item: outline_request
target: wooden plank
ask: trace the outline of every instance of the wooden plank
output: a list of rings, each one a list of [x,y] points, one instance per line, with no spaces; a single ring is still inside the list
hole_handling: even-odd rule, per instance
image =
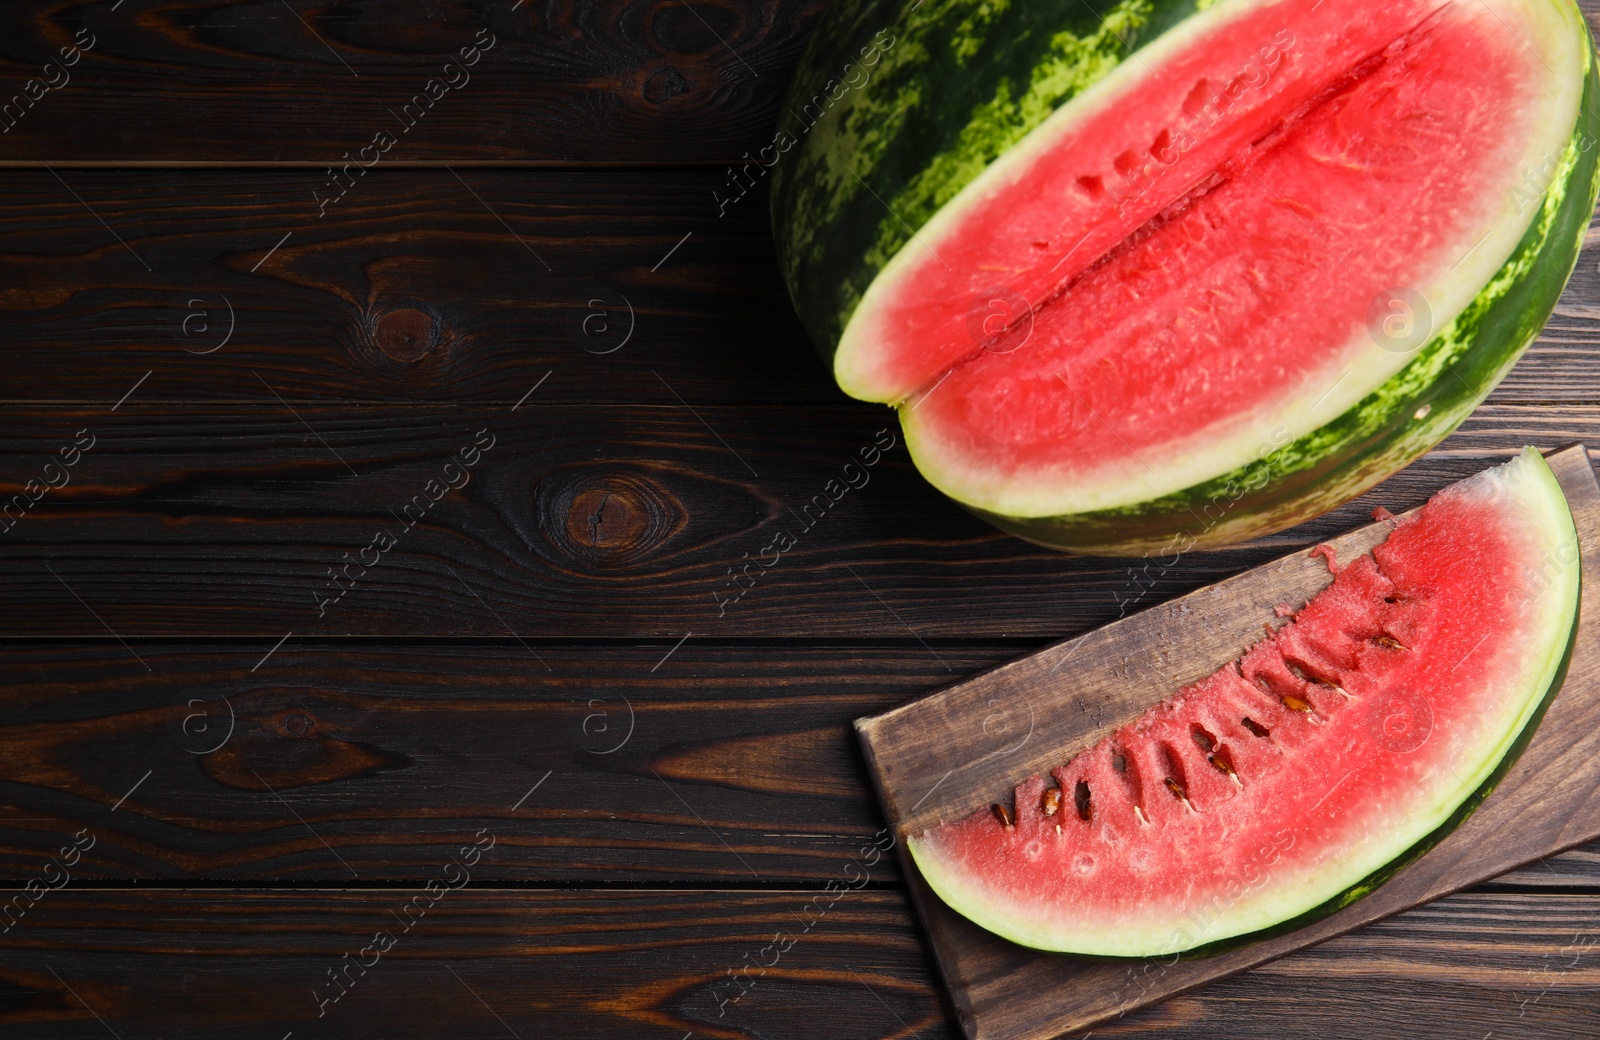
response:
[[[413,10],[203,0],[158,10],[120,4],[94,8],[5,6],[0,16],[0,83],[19,98],[5,121],[5,162],[301,162],[323,166],[355,154],[383,129],[395,136],[384,161],[729,162],[770,142],[780,101],[805,38],[822,5],[818,0],[750,0],[737,4],[587,0],[555,4],[453,4]],[[30,108],[24,86],[30,80],[48,89]],[[62,46],[79,48],[62,70]]]
[[[142,400],[252,401],[267,397],[262,378],[286,400],[514,404],[546,371],[563,373],[541,389],[540,401],[633,403],[681,396],[690,402],[844,401],[795,318],[775,265],[765,204],[754,197],[720,217],[712,199],[721,171],[536,172],[495,170],[373,171],[325,209],[316,201],[324,171],[0,170],[9,205],[0,213],[0,303],[8,377],[0,396],[10,401],[114,402],[149,371]]]
[[[827,880],[858,846],[882,828],[847,720],[890,706],[949,675],[922,647],[836,647],[782,644],[537,644],[401,645],[296,638],[261,661],[269,645],[139,645],[148,672],[118,644],[21,645],[0,652],[0,877],[26,878],[40,871],[65,835],[89,826],[99,842],[74,873],[87,878],[161,877],[374,879],[430,876],[442,852],[487,826],[499,835],[501,854],[483,865],[480,877],[529,881]],[[943,660],[965,671],[994,664],[1016,652],[1003,646],[943,649]],[[879,882],[899,876],[887,859],[872,872]]]
[[[12,4],[0,11],[0,73],[6,90],[26,98],[25,83],[59,84],[13,122],[2,162],[306,162],[322,167],[369,143],[377,131],[390,128],[401,141],[384,154],[393,161],[729,162],[770,142],[783,94],[822,0],[751,0],[733,5],[675,0],[577,0],[558,4],[468,5],[425,9],[403,20],[373,13],[226,0],[200,0],[154,13],[123,5],[43,11]],[[452,86],[411,130],[395,114],[432,80]],[[90,45],[68,70],[47,68],[81,29]],[[491,37],[495,43],[467,70],[445,71],[464,48]],[[1600,26],[1598,0],[1579,0],[1591,24]]]
[[[899,444],[874,457],[874,442],[887,443],[884,410],[861,404],[831,409],[685,407],[666,390],[632,409],[525,404],[519,409],[316,406],[271,400],[252,407],[141,405],[154,377],[119,408],[13,407],[0,414],[0,505],[31,494],[39,499],[0,536],[0,630],[12,636],[61,637],[243,635],[271,643],[292,630],[304,637],[354,634],[676,639],[688,630],[704,637],[1061,638],[1347,529],[1380,504],[1397,512],[1527,443],[1547,448],[1585,438],[1600,444],[1600,406],[1483,408],[1437,451],[1370,493],[1296,530],[1229,550],[1137,561],[1062,556],[1002,535],[940,497],[913,471]],[[92,436],[94,445],[67,471],[50,462]],[[482,439],[491,446],[468,470],[452,462]],[[871,469],[844,469],[865,452],[878,460]],[[795,541],[780,555],[779,530]],[[450,492],[442,481],[470,482]]]
[[[445,849],[492,827],[506,854],[486,861],[475,877],[522,882],[823,882],[882,825],[848,720],[886,709],[949,679],[945,664],[963,674],[997,665],[1019,652],[1018,643],[941,645],[938,659],[909,639],[901,645],[669,642],[623,645],[537,643],[398,644],[295,638],[261,662],[267,647],[237,643],[141,643],[146,672],[116,641],[29,643],[0,649],[0,877],[20,882],[44,870],[67,836],[89,827],[98,842],[72,871],[76,878],[427,879]],[[1599,843],[1531,867],[1502,883],[1600,890]],[[874,882],[899,881],[893,858],[872,867]]]
[[[1507,869],[1600,837],[1600,763],[1600,588],[1586,580],[1579,627],[1564,683],[1523,755],[1480,808],[1441,843],[1361,900],[1309,925],[1209,956],[1174,955],[1151,984],[1132,997],[1118,991],[1126,962],[1045,954],[1008,942],[965,919],[937,898],[903,855],[912,890],[964,1028],[972,1040],[1040,1040],[1095,1027],[1126,1012],[1267,962],[1285,954],[1493,877]],[[1331,582],[1325,562],[1300,552],[1143,614],[1057,645],[856,724],[891,827],[904,838],[993,802],[1023,778],[1047,771],[1254,644],[1280,602],[1302,603]],[[1600,572],[1600,487],[1581,444],[1549,457],[1571,507],[1589,579]],[[1388,525],[1373,524],[1328,541],[1341,559],[1350,560],[1384,539]],[[1183,655],[1156,651],[1177,644]]]
[[[254,401],[264,395],[257,372],[286,400],[511,404],[551,368],[569,373],[540,389],[543,401],[628,404],[670,398],[661,381],[694,404],[772,402],[841,404],[845,400],[799,326],[777,272],[762,189],[720,216],[712,198],[722,171],[635,171],[587,172],[470,170],[375,170],[319,216],[323,171],[97,170],[0,170],[9,205],[0,211],[0,307],[8,333],[0,349],[9,373],[0,397],[11,402],[112,403],[148,371],[147,401]],[[1492,397],[1497,403],[1600,403],[1600,245],[1586,250],[1551,326]]]
[[[443,894],[421,918],[403,909],[429,906],[419,887],[351,891],[94,891],[72,887],[48,893],[0,939],[0,1029],[35,1040],[160,1036],[172,1040],[329,1040],[357,1035],[405,1040],[438,1037],[440,1021],[466,1040],[549,1037],[778,1039],[830,1036],[948,1040],[960,1034],[943,1006],[902,895],[879,891],[672,892],[494,891],[472,884]],[[1357,1035],[1368,1040],[1461,1040],[1467,1022],[1476,1040],[1593,1040],[1600,983],[1600,895],[1467,894],[1449,898],[1121,1020],[1114,1035],[1164,1040],[1308,1040]],[[1140,965],[1122,984],[1131,990],[1158,975],[1159,965]],[[372,942],[379,932],[395,939],[386,952]]]

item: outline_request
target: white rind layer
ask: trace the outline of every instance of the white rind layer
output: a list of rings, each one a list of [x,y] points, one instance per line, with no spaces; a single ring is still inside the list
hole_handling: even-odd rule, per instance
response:
[[[1020,906],[961,870],[928,835],[908,839],[907,848],[932,890],[957,912],[1002,937],[1036,949],[1090,955],[1136,957],[1165,955],[1269,928],[1291,920],[1349,893],[1351,898],[1362,894],[1361,883],[1432,835],[1486,782],[1537,712],[1559,676],[1577,618],[1581,567],[1576,531],[1561,487],[1542,457],[1530,447],[1512,461],[1479,474],[1445,492],[1480,497],[1511,514],[1510,522],[1530,534],[1524,568],[1542,576],[1517,631],[1503,634],[1487,662],[1473,662],[1486,682],[1506,691],[1499,716],[1480,727],[1478,744],[1436,750],[1447,764],[1432,783],[1390,803],[1389,811],[1372,813],[1366,839],[1299,864],[1289,855],[1267,870],[1268,879],[1214,914],[1197,914],[1182,905],[1146,906],[1139,914],[1110,914],[1095,920],[1078,912],[1071,921],[1055,920],[1036,906]]]
[[[937,422],[916,411],[918,387],[897,386],[877,366],[881,343],[896,331],[882,326],[883,303],[915,281],[920,265],[932,262],[962,220],[983,207],[997,189],[1020,178],[1078,124],[1132,94],[1172,56],[1271,0],[1223,0],[1162,36],[1057,111],[964,188],[929,221],[874,279],[847,325],[834,358],[835,378],[850,395],[898,406],[909,449],[922,475],[946,495],[981,510],[1015,518],[1055,517],[1134,506],[1191,488],[1259,461],[1272,446],[1293,443],[1337,419],[1391,379],[1417,355],[1379,347],[1365,327],[1365,315],[1353,315],[1350,340],[1319,369],[1222,429],[1201,429],[1180,440],[1129,455],[1108,438],[1100,465],[1090,471],[1041,466],[1010,475],[973,462],[954,439],[941,434]],[[1565,0],[1442,0],[1440,8],[1459,6],[1472,17],[1494,19],[1501,31],[1516,32],[1535,53],[1531,67],[1549,73],[1524,114],[1505,120],[1508,127],[1527,128],[1526,137],[1491,205],[1468,220],[1435,266],[1435,274],[1412,286],[1428,303],[1434,329],[1444,329],[1467,308],[1507,261],[1540,211],[1519,193],[1567,149],[1577,123],[1589,58],[1588,37],[1575,6]]]

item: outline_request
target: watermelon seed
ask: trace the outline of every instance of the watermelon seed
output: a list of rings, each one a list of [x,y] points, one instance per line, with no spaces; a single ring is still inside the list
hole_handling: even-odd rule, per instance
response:
[[[1409,649],[1389,635],[1381,635],[1372,640],[1378,645],[1388,649],[1399,650],[1407,650]]]
[[[1188,801],[1185,786],[1187,772],[1176,747],[1169,743],[1163,741],[1159,747],[1165,760],[1167,775],[1164,780],[1169,789],[1187,805]]]
[[[1299,712],[1308,713],[1312,711],[1311,705],[1305,701],[1290,694],[1285,694],[1280,697],[1283,704],[1292,710]]]
[[[1292,662],[1286,661],[1286,666],[1294,676],[1304,682],[1309,682],[1336,691],[1347,699],[1351,696],[1336,683],[1328,679],[1306,673],[1305,669]]]
[[[1088,784],[1080,779],[1075,786],[1074,798],[1078,815],[1082,820],[1087,821],[1091,819],[1090,790]]]
[[[1238,775],[1235,770],[1223,763],[1213,760],[1213,764],[1218,766],[1224,770],[1235,786],[1242,790],[1244,786],[1241,779]]]
[[[1270,737],[1270,731],[1266,728],[1248,717],[1242,717],[1241,722],[1248,730],[1258,738],[1266,738]]]
[[[1187,798],[1183,785],[1173,778],[1168,777],[1163,780],[1165,784],[1175,797],[1182,801],[1190,811],[1195,811],[1193,806]]]
[[[1003,805],[999,803],[995,803],[992,807],[993,813],[1002,825],[1008,830],[1012,829],[1014,825],[1010,814]]]
[[[1243,785],[1232,764],[1229,756],[1225,748],[1221,748],[1208,756],[1208,762],[1213,766],[1227,775],[1236,785],[1242,789]]]
[[[1142,825],[1148,825],[1149,821],[1144,814],[1141,807],[1136,804],[1133,808],[1138,819]]]
[[[1041,801],[1041,808],[1046,818],[1056,815],[1060,808],[1061,800],[1061,792],[1059,788],[1047,788],[1043,793]]]

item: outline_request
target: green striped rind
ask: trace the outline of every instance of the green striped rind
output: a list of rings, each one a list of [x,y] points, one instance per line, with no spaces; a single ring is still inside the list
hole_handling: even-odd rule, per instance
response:
[[[1349,906],[1372,892],[1453,833],[1483,803],[1515,765],[1534,736],[1540,722],[1566,680],[1577,636],[1582,590],[1581,548],[1562,488],[1542,458],[1543,475],[1555,493],[1551,497],[1561,502],[1567,528],[1563,533],[1563,543],[1571,545],[1574,588],[1569,612],[1565,614],[1568,632],[1557,657],[1552,659],[1544,689],[1528,706],[1516,729],[1508,734],[1501,750],[1490,757],[1497,763],[1443,823],[1395,859],[1326,902],[1298,916],[1264,930],[1217,941],[1185,952],[1191,958],[1218,954],[1258,940],[1296,930]],[[1559,548],[1548,560],[1559,560],[1564,554]]]
[[[832,5],[803,57],[778,130],[796,142],[774,166],[772,213],[779,257],[793,302],[811,337],[830,364],[840,336],[862,295],[887,263],[945,203],[1061,105],[1103,78],[1130,54],[1218,0],[908,0],[867,0]],[[1600,87],[1590,43],[1582,106],[1566,151],[1534,218],[1513,254],[1473,302],[1443,328],[1403,369],[1334,421],[1286,444],[1263,444],[1256,460],[1173,494],[1121,508],[1047,517],[1012,517],[960,503],[1004,530],[1053,548],[1121,555],[1162,554],[1236,542],[1289,527],[1337,506],[1401,468],[1454,430],[1514,364],[1546,322],[1569,276],[1595,203],[1600,132]]]
[[[1004,898],[986,901],[982,889],[945,870],[940,856],[927,852],[923,836],[908,837],[907,849],[934,893],[973,922],[1024,946],[1099,957],[1208,956],[1301,928],[1363,898],[1448,836],[1477,809],[1514,766],[1565,679],[1576,640],[1582,590],[1582,551],[1565,494],[1554,473],[1534,449],[1526,447],[1516,461],[1514,499],[1535,507],[1516,519],[1537,533],[1518,570],[1542,576],[1529,625],[1506,636],[1524,657],[1520,678],[1503,677],[1502,696],[1516,696],[1517,713],[1499,733],[1495,745],[1473,749],[1473,757],[1442,762],[1458,786],[1440,803],[1397,831],[1382,827],[1371,839],[1381,855],[1391,848],[1394,856],[1349,884],[1329,879],[1326,897],[1306,908],[1306,883],[1278,885],[1281,894],[1268,903],[1278,920],[1263,927],[1243,930],[1224,913],[1207,919],[1208,905],[1192,906],[1167,929],[1148,931],[1133,923],[1111,929],[1099,926],[1096,939],[1086,939],[1079,921],[1077,933],[1066,934],[1034,928],[1035,918],[994,912]],[[1115,949],[1103,943],[1105,936],[1114,936]]]
[[[1277,925],[1255,932],[1216,941],[1184,952],[1186,958],[1213,956],[1274,936],[1292,932],[1324,918],[1358,901],[1379,888],[1393,876],[1447,838],[1478,809],[1515,765],[1532,739],[1545,714],[1563,685],[1569,669],[1577,633],[1577,616],[1574,612],[1572,626],[1548,686],[1530,709],[1521,727],[1509,741],[1496,766],[1484,780],[1440,826],[1395,859],[1348,889],[1324,903]]]
[[[1586,52],[1587,73],[1579,118],[1538,210],[1516,249],[1474,301],[1435,335],[1402,370],[1338,418],[1307,435],[1282,445],[1264,445],[1258,458],[1246,466],[1173,494],[1125,508],[1042,518],[1015,518],[965,506],[996,526],[1041,545],[1078,552],[1117,555],[1160,555],[1234,543],[1281,530],[1337,507],[1408,464],[1454,430],[1502,379],[1544,327],[1574,267],[1600,188],[1600,78],[1592,46]]]
[[[1133,51],[1216,0],[911,0],[840,1],[830,7],[799,64],[778,128],[796,142],[773,166],[772,217],[780,261],[793,302],[813,341],[830,362],[843,330],[861,297],[881,269],[945,203],[1064,103],[1107,75]]]

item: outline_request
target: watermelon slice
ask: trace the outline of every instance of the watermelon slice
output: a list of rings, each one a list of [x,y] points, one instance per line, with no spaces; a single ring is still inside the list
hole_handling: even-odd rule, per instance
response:
[[[925,0],[907,14],[899,0],[836,5],[803,63],[789,105],[798,154],[775,165],[774,225],[793,300],[848,394],[897,406],[915,464],[939,490],[1003,528],[1053,548],[1131,554],[1232,542],[1296,524],[1365,490],[1441,440],[1490,390],[1542,328],[1572,268],[1596,198],[1600,90],[1589,33],[1572,0],[1126,0],[1122,2]]]
[[[950,906],[985,928],[1026,946],[1087,955],[1148,956],[1193,949],[1336,909],[1353,901],[1440,838],[1478,805],[1519,752],[1563,675],[1577,616],[1580,571],[1577,538],[1562,491],[1542,458],[1529,448],[1513,461],[1446,489],[1395,528],[1381,545],[1348,565],[1286,624],[1233,662],[1171,696],[1044,777],[1031,777],[1015,789],[1015,803],[987,808],[909,839],[907,845],[928,884]]]

